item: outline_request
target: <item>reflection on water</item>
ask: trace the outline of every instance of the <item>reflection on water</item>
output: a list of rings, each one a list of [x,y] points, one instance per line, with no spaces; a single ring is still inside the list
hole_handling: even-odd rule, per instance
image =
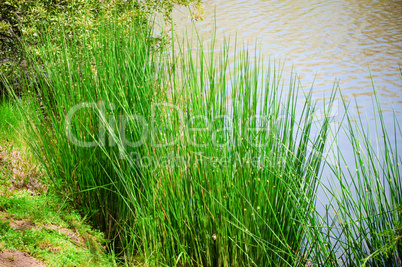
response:
[[[300,76],[304,87],[309,88],[314,80],[315,97],[322,97],[325,92],[331,91],[335,78],[340,79],[340,86],[345,97],[349,99],[357,98],[359,105],[371,104],[371,93],[372,89],[370,71],[382,104],[391,104],[396,111],[402,111],[401,94],[400,64],[402,64],[402,9],[402,1],[398,0],[384,1],[366,1],[356,0],[330,1],[310,0],[306,1],[286,0],[277,1],[259,0],[204,0],[205,13],[203,21],[196,22],[197,30],[206,43],[210,42],[214,26],[216,22],[216,49],[222,44],[225,36],[233,39],[237,36],[238,44],[247,44],[251,50],[255,47],[255,41],[264,54],[286,60],[285,73],[290,73],[292,64]],[[192,24],[189,18],[188,9],[174,10],[174,19],[178,33],[186,28],[190,29]]]

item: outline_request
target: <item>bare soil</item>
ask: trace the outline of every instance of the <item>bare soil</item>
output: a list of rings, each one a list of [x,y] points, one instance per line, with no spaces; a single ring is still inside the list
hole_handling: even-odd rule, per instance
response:
[[[44,267],[47,265],[37,260],[29,255],[28,253],[20,251],[13,251],[5,250],[7,251],[0,252],[0,267]]]

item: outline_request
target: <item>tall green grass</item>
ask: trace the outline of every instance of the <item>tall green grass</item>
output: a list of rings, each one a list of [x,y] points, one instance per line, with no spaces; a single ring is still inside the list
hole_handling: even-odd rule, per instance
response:
[[[21,122],[22,118],[19,112],[18,106],[12,100],[0,97],[0,139],[6,140],[7,139],[12,139],[15,143],[19,143],[22,139],[17,132],[20,132],[22,128]]]
[[[151,265],[212,266],[292,266],[312,263],[341,265],[337,259],[359,260],[387,241],[380,238],[366,251],[351,242],[363,233],[361,228],[329,228],[332,220],[323,220],[316,210],[317,190],[322,176],[325,142],[330,132],[329,109],[325,111],[324,119],[317,129],[313,125],[315,110],[310,93],[303,96],[304,103],[299,113],[301,91],[297,75],[291,75],[288,88],[283,88],[280,66],[259,57],[251,63],[248,50],[235,49],[234,66],[229,62],[229,46],[223,46],[221,54],[206,53],[200,42],[198,50],[186,50],[187,43],[176,43],[167,53],[153,50],[155,43],[150,28],[135,24],[125,26],[109,23],[99,30],[100,34],[84,41],[86,50],[67,40],[62,48],[53,49],[50,36],[44,39],[41,58],[30,56],[38,74],[34,86],[26,87],[26,95],[36,113],[22,109],[29,133],[27,137],[34,151],[57,186],[101,228],[113,242],[111,246],[128,262],[138,262]],[[355,215],[363,215],[363,207],[369,207],[377,214],[387,214],[379,229],[386,230],[394,226],[392,219],[399,218],[394,209],[400,201],[400,172],[389,162],[383,172],[393,176],[389,184],[392,201],[374,187],[371,200],[359,199],[354,204],[346,193],[334,194],[334,206],[345,219],[356,225]],[[370,180],[372,167],[366,164],[355,184],[357,189],[375,185],[380,189],[380,181]],[[348,184],[340,170],[334,168],[335,178],[344,187]],[[374,217],[367,216],[366,225],[375,231]],[[348,128],[353,145],[356,134],[354,128]],[[375,233],[363,236],[362,240],[369,241]],[[367,136],[365,146],[371,152]],[[335,89],[330,100],[335,98]]]

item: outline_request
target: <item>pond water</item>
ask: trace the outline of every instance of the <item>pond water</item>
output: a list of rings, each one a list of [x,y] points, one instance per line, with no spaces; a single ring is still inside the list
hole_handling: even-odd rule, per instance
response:
[[[228,36],[233,40],[237,35],[237,44],[246,44],[252,50],[256,44],[263,54],[278,59],[285,60],[285,73],[289,73],[293,66],[301,79],[304,88],[309,88],[314,80],[314,91],[317,98],[322,97],[323,93],[331,91],[335,79],[339,79],[342,92],[347,100],[357,99],[358,105],[363,108],[371,104],[372,87],[370,71],[385,114],[393,109],[398,113],[402,112],[402,108],[400,67],[402,63],[402,0],[380,1],[344,0],[332,1],[310,0],[306,1],[288,0],[204,0],[203,5],[205,9],[204,20],[195,22],[196,28],[205,43],[211,42],[213,30],[216,23],[216,49]],[[192,28],[192,23],[187,9],[175,9],[173,16],[177,32],[179,33]]]

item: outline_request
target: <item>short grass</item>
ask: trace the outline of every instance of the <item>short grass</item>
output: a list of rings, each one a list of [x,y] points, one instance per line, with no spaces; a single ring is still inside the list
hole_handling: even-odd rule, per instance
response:
[[[16,250],[28,252],[33,257],[51,266],[113,266],[111,259],[107,257],[104,248],[105,242],[102,234],[93,230],[85,224],[79,215],[60,205],[62,202],[56,198],[44,195],[38,196],[32,196],[28,191],[17,195],[8,197],[0,196],[0,219],[1,223],[0,230],[0,250]]]

